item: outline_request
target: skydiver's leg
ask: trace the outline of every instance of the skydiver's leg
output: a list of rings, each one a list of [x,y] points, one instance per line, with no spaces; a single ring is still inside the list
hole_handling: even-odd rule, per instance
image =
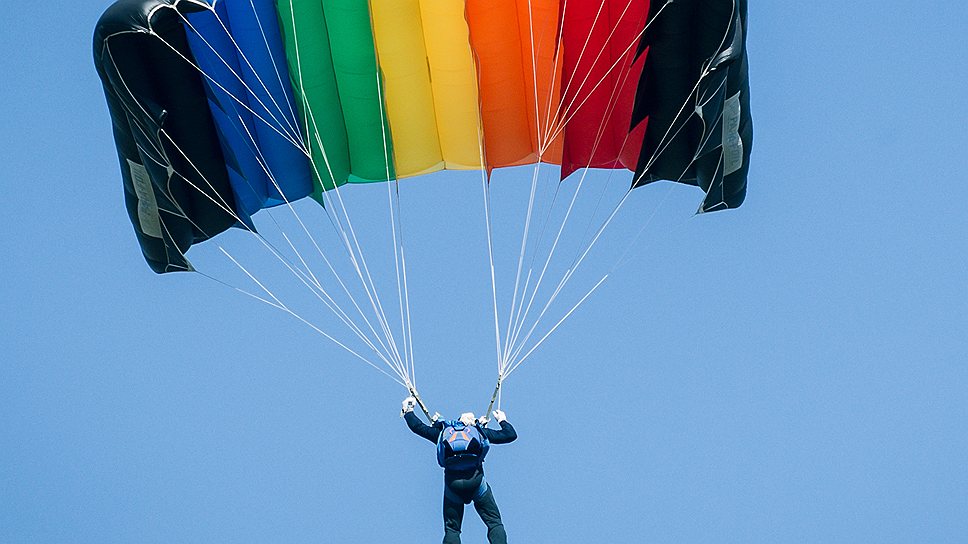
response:
[[[507,544],[507,536],[502,522],[500,513],[492,492],[490,486],[488,485],[487,491],[479,498],[474,501],[475,508],[488,529],[487,536],[490,544]]]
[[[462,521],[464,510],[464,503],[452,500],[445,494],[443,501],[443,508],[444,528],[445,532],[443,540],[443,544],[460,544],[460,537]]]

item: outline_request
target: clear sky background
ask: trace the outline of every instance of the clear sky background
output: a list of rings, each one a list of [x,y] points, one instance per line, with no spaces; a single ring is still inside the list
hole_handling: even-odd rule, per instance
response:
[[[613,271],[607,282],[509,380],[502,405],[520,433],[519,442],[492,449],[486,468],[513,542],[968,542],[968,226],[963,209],[968,199],[965,3],[928,2],[751,2],[749,39],[755,140],[747,203],[739,210],[694,217],[701,193],[664,184],[636,191],[568,295],[574,301],[605,272]],[[0,181],[6,201],[0,219],[0,543],[433,542],[440,540],[441,478],[432,446],[410,434],[397,415],[405,390],[287,315],[197,275],[154,275],[143,262],[122,203],[121,181],[106,107],[91,59],[90,35],[106,1],[10,4],[0,25]],[[484,408],[496,375],[479,176],[443,173],[402,185],[419,387],[432,408],[449,415]],[[529,177],[506,174],[494,178],[496,255],[502,300],[509,298]],[[376,186],[357,189],[361,237],[387,236],[367,202],[386,204]],[[188,255],[213,274],[250,289],[213,245],[203,244]],[[240,233],[228,233],[224,247],[255,268],[269,258]],[[345,336],[301,290],[280,286],[313,321]],[[465,521],[465,542],[484,542],[484,529],[471,510]],[[376,276],[391,291],[392,274],[374,249]],[[332,229],[317,209],[306,208],[320,232]]]

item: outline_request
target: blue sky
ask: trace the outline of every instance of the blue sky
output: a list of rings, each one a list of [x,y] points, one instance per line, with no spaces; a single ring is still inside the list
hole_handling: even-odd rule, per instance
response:
[[[803,2],[751,2],[749,43],[756,136],[748,201],[740,210],[693,217],[701,195],[685,187],[656,186],[636,191],[569,294],[574,301],[606,271],[610,279],[509,379],[503,405],[521,440],[492,450],[486,469],[514,542],[963,542],[968,536],[965,420],[968,416],[968,280],[963,203],[968,199],[963,27],[968,11],[962,3]],[[8,9],[2,28],[0,183],[9,202],[0,216],[0,242],[7,258],[0,270],[0,542],[431,542],[440,539],[440,476],[431,446],[410,434],[397,416],[404,390],[287,315],[196,275],[154,276],[142,260],[126,214],[107,112],[89,53],[92,27],[107,1]],[[493,385],[495,360],[479,177],[445,173],[402,187],[419,385],[431,407],[448,414],[482,407]],[[499,281],[512,281],[527,181],[510,174],[493,180]],[[361,236],[375,240],[386,233],[366,203],[385,202],[375,186],[357,190]],[[218,276],[244,283],[211,243],[189,255]],[[224,247],[257,268],[267,257],[240,233],[228,233]],[[308,317],[327,323],[320,308],[270,270],[266,272]],[[483,526],[468,512],[465,542],[484,542]],[[318,209],[305,208],[321,230],[329,227]],[[589,183],[600,188],[607,177],[596,174]]]

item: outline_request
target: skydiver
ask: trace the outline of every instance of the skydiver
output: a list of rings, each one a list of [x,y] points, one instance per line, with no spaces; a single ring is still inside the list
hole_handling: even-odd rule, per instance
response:
[[[493,415],[500,425],[500,430],[486,428],[487,418],[476,419],[473,413],[463,413],[458,420],[436,421],[431,425],[424,424],[414,412],[417,401],[412,395],[403,401],[402,410],[407,424],[412,432],[438,445],[438,465],[444,468],[444,482],[443,505],[444,533],[443,544],[460,544],[460,537],[464,506],[473,502],[476,510],[488,529],[487,536],[490,544],[507,544],[507,536],[490,485],[484,480],[483,461],[491,443],[496,444],[510,443],[518,437],[502,410],[494,410]]]

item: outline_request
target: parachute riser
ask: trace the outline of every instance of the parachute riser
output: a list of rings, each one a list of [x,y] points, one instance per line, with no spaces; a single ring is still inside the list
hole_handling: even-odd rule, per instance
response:
[[[482,415],[482,417],[487,418],[494,406],[499,394],[503,380],[503,377],[499,377],[495,388],[489,403],[488,407]]]
[[[409,391],[416,401],[418,405],[432,424],[436,422],[437,416],[431,416],[428,408],[427,408],[419,394],[414,387],[410,387]]]

